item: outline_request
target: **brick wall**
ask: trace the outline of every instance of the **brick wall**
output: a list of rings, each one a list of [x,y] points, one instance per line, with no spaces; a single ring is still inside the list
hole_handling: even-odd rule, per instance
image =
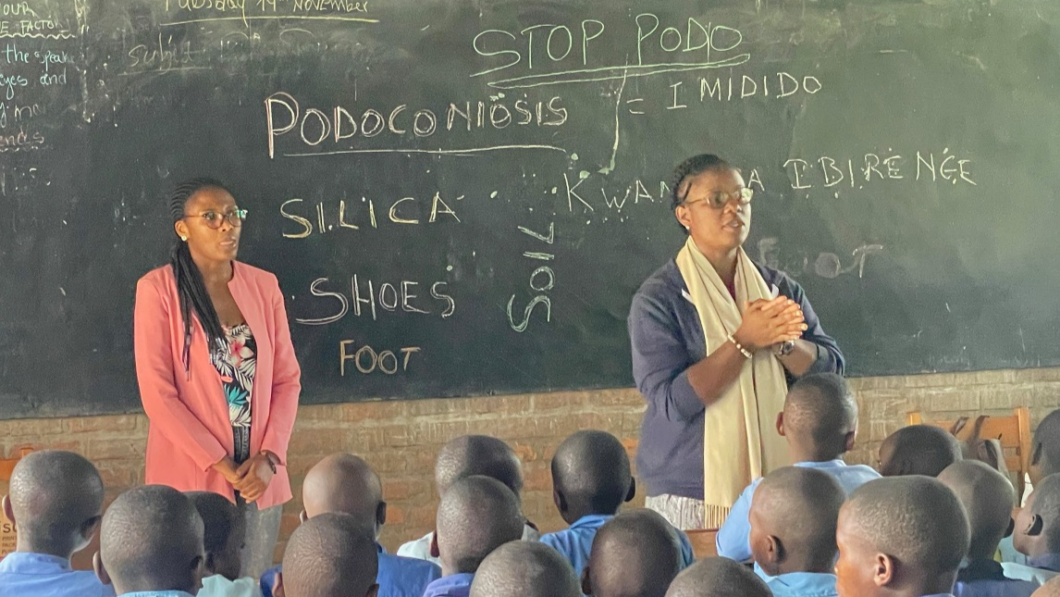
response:
[[[343,450],[367,457],[384,480],[384,493],[389,505],[389,519],[381,540],[391,551],[405,540],[421,536],[432,528],[436,501],[433,485],[433,460],[440,446],[453,437],[469,433],[493,434],[511,443],[525,463],[526,488],[523,496],[525,513],[547,532],[563,526],[552,505],[549,461],[560,441],[578,429],[600,428],[618,435],[632,452],[635,448],[644,401],[634,389],[619,389],[481,398],[366,403],[302,407],[290,447],[289,460],[296,497],[306,469],[326,454]],[[880,441],[903,424],[907,411],[923,410],[926,418],[952,418],[956,414],[986,413],[1007,414],[1016,406],[1030,406],[1034,423],[1060,405],[1060,368],[852,379],[861,407],[859,446],[847,460],[873,464]],[[75,450],[88,456],[100,469],[110,497],[143,480],[143,455],[148,424],[142,414],[80,418],[0,421],[0,453],[6,455],[21,445]],[[283,539],[297,526],[300,504],[297,498],[285,506],[281,542],[277,547],[277,557],[282,553]],[[82,552],[77,563],[83,567],[91,551]]]

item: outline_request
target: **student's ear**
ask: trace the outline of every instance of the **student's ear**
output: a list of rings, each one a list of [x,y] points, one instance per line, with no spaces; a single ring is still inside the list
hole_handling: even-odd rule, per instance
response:
[[[205,575],[210,575],[216,573],[216,557],[214,553],[207,553],[204,561]]]
[[[196,594],[202,589],[202,580],[204,576],[206,576],[204,568],[205,568],[205,558],[201,555],[195,557],[190,564],[193,574],[195,590],[193,593]]]
[[[1012,536],[1015,530],[1015,520],[1010,516],[1006,532],[1003,536],[1003,538],[1008,538]]]
[[[625,499],[625,504],[633,501],[635,497],[636,493],[636,479],[631,477],[630,482],[630,486]]]
[[[305,523],[308,519],[308,517],[306,512],[304,509],[300,511],[299,515],[299,519],[300,523]]]
[[[1024,533],[1028,536],[1036,537],[1041,535],[1044,526],[1044,522],[1041,516],[1035,513],[1032,517],[1031,521]]]
[[[376,523],[380,528],[386,523],[387,515],[387,504],[385,501],[381,501],[377,507],[376,512]]]
[[[784,422],[784,415],[783,411],[778,413],[775,424],[777,431],[780,436],[785,437]]]
[[[113,585],[112,581],[102,562],[100,552],[97,551],[93,557],[93,569],[100,582],[105,585]]]
[[[780,539],[775,536],[767,535],[761,539],[761,549],[752,551],[762,556],[762,560],[758,562],[756,554],[756,561],[766,574],[770,576],[779,576],[779,564],[785,557],[783,553],[784,549]]]
[[[9,495],[5,495],[2,499],[2,508],[4,516],[13,523],[17,523],[14,516],[13,509]]]
[[[378,584],[374,584],[369,587],[365,597],[377,597],[379,586]]]
[[[592,596],[593,594],[591,579],[590,574],[590,568],[588,564],[584,568],[581,577],[581,588],[584,595]]]
[[[273,597],[286,597],[283,582],[283,578],[282,571],[275,572],[274,578],[273,587],[272,591]]]
[[[85,542],[86,547],[98,530],[101,524],[102,519],[102,515],[97,515],[83,522],[79,532]]]
[[[873,578],[874,584],[878,587],[885,587],[893,583],[895,579],[895,561],[888,555],[879,552],[875,557],[873,573]]]
[[[431,538],[430,547],[430,555],[434,558],[440,558],[440,553],[438,548],[437,531],[436,529],[432,534]]]
[[[567,512],[569,506],[565,497],[558,487],[554,486],[553,491],[553,501],[557,509],[561,514]]]
[[[845,435],[844,444],[844,450],[848,452],[852,451],[855,447],[857,432],[856,428]]]

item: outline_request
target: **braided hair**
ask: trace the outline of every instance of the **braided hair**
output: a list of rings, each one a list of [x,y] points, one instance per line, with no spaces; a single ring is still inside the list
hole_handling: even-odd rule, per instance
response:
[[[189,372],[191,338],[192,334],[192,308],[204,330],[209,346],[223,346],[225,342],[225,335],[218,315],[206,288],[202,274],[192,258],[188,243],[178,240],[171,249],[170,262],[175,277],[184,329],[184,339],[182,357],[185,372]],[[176,186],[169,198],[169,208],[174,223],[184,218],[186,204],[195,194],[204,189],[213,188],[229,191],[220,181],[210,178],[196,178],[184,182]]]
[[[705,172],[714,172],[735,170],[727,161],[714,154],[699,154],[683,161],[675,168],[671,188],[671,210],[675,210],[686,200],[692,184],[692,178]],[[688,235],[688,231],[682,226],[682,231]]]

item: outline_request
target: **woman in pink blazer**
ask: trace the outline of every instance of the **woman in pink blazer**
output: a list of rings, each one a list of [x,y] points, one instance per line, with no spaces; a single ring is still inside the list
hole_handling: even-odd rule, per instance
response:
[[[205,490],[222,494],[244,509],[248,525],[243,574],[257,578],[270,564],[280,525],[281,505],[293,496],[285,463],[300,394],[300,369],[293,350],[282,293],[274,274],[235,261],[245,213],[219,181],[199,178],[179,186],[169,201],[177,237],[169,265],[151,271],[137,283],[135,311],[135,360],[142,403],[150,422],[146,460],[146,483],[168,485],[182,491]]]

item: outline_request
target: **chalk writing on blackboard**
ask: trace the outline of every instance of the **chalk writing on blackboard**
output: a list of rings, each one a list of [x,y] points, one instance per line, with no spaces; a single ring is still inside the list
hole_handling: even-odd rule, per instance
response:
[[[351,312],[357,317],[370,316],[373,321],[381,316],[381,312],[435,315],[443,319],[450,317],[456,310],[456,302],[448,292],[448,282],[438,281],[428,286],[414,281],[384,282],[377,284],[370,278],[361,279],[356,273],[349,278],[349,298],[341,291],[327,289],[334,287],[328,277],[315,279],[310,285],[309,292],[312,297],[333,300],[333,314],[323,317],[294,319],[298,324],[310,326],[327,325],[341,320]],[[430,294],[430,300],[423,294],[425,290]]]
[[[567,123],[569,115],[560,95],[534,102],[517,98],[509,104],[499,97],[489,100],[450,102],[445,109],[420,108],[415,110],[404,104],[385,109],[367,108],[359,110],[338,105],[324,109],[312,107],[304,108],[292,94],[280,91],[269,95],[265,101],[266,129],[269,159],[275,158],[278,138],[288,135],[295,146],[302,147],[302,152],[283,152],[284,157],[307,157],[354,153],[423,153],[450,154],[473,153],[506,149],[544,149],[565,152],[562,148],[545,144],[507,144],[467,148],[441,148],[437,149],[394,147],[353,148],[352,140],[368,139],[379,136],[405,139],[428,138],[439,132],[486,130],[503,130],[509,126],[558,127]],[[321,151],[304,151],[316,147],[330,149]]]
[[[472,78],[524,70],[531,73],[492,80],[487,85],[496,89],[519,89],[571,83],[583,83],[643,77],[660,74],[736,67],[750,61],[750,53],[737,51],[744,39],[740,30],[720,24],[702,23],[691,16],[681,25],[669,24],[665,26],[655,13],[641,13],[633,17],[632,27],[627,23],[630,54],[636,53],[636,62],[619,65],[589,66],[600,53],[594,53],[592,46],[609,31],[620,31],[618,27],[609,27],[598,19],[586,19],[576,26],[542,23],[529,26],[519,30],[487,29],[479,32],[470,42],[477,55],[495,62],[499,59],[505,62],[472,73]],[[532,73],[536,67],[541,69],[542,63],[553,70],[543,73]]]
[[[339,344],[340,376],[345,377],[347,362],[352,362],[357,371],[363,374],[371,374],[377,371],[386,375],[393,375],[401,371],[408,371],[412,355],[421,351],[421,347],[403,347],[396,351],[388,350],[377,351],[371,346],[365,343],[354,351],[355,340],[342,340]]]
[[[553,269],[549,264],[537,266],[529,276],[529,285],[532,291],[537,293],[524,308],[521,321],[517,323],[513,308],[516,297],[514,293],[508,301],[506,310],[510,328],[516,332],[521,333],[526,331],[535,308],[539,305],[545,305],[545,322],[551,322],[552,301],[548,293],[554,288],[556,281],[556,276]],[[550,246],[555,242],[555,227],[554,222],[550,222],[547,235],[522,226],[516,227],[520,232]],[[522,256],[531,260],[548,262],[556,258],[554,253],[539,251],[525,251]]]

